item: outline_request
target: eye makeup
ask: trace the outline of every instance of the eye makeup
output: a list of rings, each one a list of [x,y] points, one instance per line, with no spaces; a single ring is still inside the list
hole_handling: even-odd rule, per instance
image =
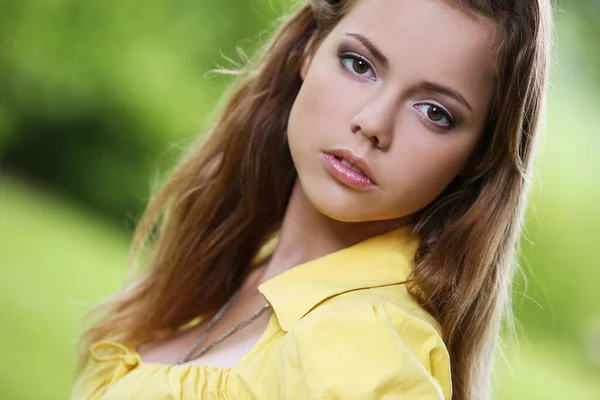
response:
[[[374,65],[368,58],[364,56],[356,49],[357,45],[349,43],[349,40],[343,40],[338,46],[336,52],[340,65],[345,72],[349,72],[351,75],[371,80],[376,80],[377,76],[376,69]],[[370,76],[366,76],[365,73],[369,70],[371,71]],[[361,74],[360,69],[369,68]]]
[[[427,124],[432,125],[436,129],[449,130],[456,126],[456,121],[451,112],[444,107],[439,104],[430,102],[421,102],[414,105],[414,108],[417,109]],[[439,123],[440,120],[446,120],[447,122],[443,123]]]
[[[356,49],[363,46],[351,39],[342,39],[337,48],[336,52],[340,67],[344,73],[350,74],[350,76],[357,79],[375,81],[378,79],[375,66],[368,58],[362,55]],[[438,100],[422,98],[424,99],[413,103],[413,107],[419,113],[418,117],[430,128],[439,131],[449,131],[456,127],[460,122],[459,118]],[[441,86],[425,81],[417,85],[412,91],[415,94],[420,91],[430,92],[438,92],[455,98],[459,96],[462,104],[466,103],[462,96],[456,95],[454,91]]]

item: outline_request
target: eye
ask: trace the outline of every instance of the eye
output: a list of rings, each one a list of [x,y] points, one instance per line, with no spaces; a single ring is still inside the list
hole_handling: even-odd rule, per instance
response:
[[[375,75],[374,70],[370,63],[365,59],[357,55],[351,54],[346,54],[344,55],[340,55],[340,60],[342,67],[350,72],[355,75],[363,76],[371,80],[375,80]]]
[[[435,104],[425,103],[421,103],[414,106],[421,113],[430,121],[439,127],[444,128],[451,128],[455,123],[453,118],[450,113],[440,106]]]

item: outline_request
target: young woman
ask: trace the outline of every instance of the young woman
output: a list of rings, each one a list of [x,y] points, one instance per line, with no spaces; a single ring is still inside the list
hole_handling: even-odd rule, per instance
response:
[[[84,334],[81,358],[83,367],[72,393],[72,399],[451,399],[489,399],[494,353],[503,317],[509,316],[514,251],[519,233],[546,83],[551,19],[549,0],[315,0],[302,3],[283,25],[253,66],[245,70],[206,140],[188,154],[147,209],[136,234],[134,255],[149,243],[144,269],[124,290],[103,304],[104,315]]]

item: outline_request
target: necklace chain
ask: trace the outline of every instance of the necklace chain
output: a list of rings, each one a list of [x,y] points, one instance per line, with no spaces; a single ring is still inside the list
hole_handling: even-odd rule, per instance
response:
[[[242,289],[240,289],[228,300],[209,322],[206,329],[188,350],[176,363],[176,365],[180,365],[194,359],[199,357],[211,349],[236,332],[242,329],[269,308],[269,304],[265,303],[262,307],[248,318],[229,330],[221,336],[205,346],[197,350],[205,340],[213,328],[222,318],[224,314],[237,299]]]

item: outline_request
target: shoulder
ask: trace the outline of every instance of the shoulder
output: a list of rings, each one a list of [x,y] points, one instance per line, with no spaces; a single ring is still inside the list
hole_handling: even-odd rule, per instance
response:
[[[95,399],[102,398],[104,393],[112,383],[123,376],[131,369],[138,365],[140,361],[139,355],[134,350],[132,346],[128,346],[115,342],[107,340],[100,340],[90,345],[89,354],[81,371],[79,371],[71,391],[70,399],[74,400]]]
[[[330,298],[318,305],[296,322],[284,340],[284,354],[294,370],[301,370],[305,383],[298,383],[299,387],[311,391],[301,398],[322,398],[375,399],[382,398],[449,399],[451,392],[449,356],[435,321],[407,294],[402,284],[351,291]]]

